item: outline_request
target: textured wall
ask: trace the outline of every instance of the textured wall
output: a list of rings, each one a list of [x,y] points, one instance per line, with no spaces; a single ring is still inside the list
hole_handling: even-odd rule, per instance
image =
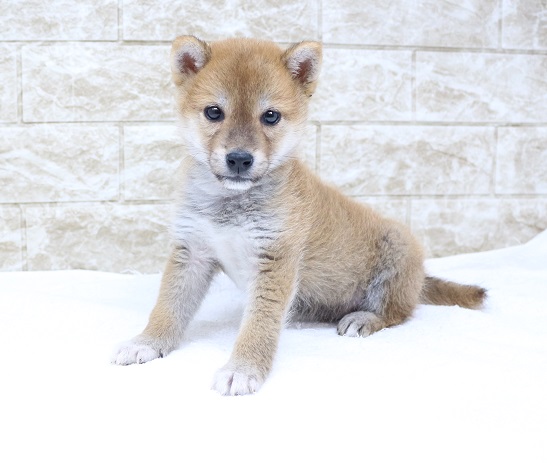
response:
[[[307,38],[325,42],[323,79],[312,104],[310,127],[304,144],[306,160],[326,179],[339,185],[345,192],[409,224],[433,256],[501,247],[525,241],[547,227],[547,4],[542,0],[387,1],[237,0],[197,1],[181,0],[53,0],[0,0],[0,268],[37,270],[73,268],[152,272],[161,270],[166,253],[172,179],[181,155],[177,143],[168,60],[170,42],[176,35],[192,33],[210,40],[236,35],[274,39],[283,45]]]

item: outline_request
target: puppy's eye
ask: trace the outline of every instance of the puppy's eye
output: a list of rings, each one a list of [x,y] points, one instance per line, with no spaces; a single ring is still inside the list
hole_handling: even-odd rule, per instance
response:
[[[222,110],[217,106],[209,106],[205,108],[204,113],[207,119],[214,122],[219,122],[223,120],[224,118],[224,114]]]
[[[278,123],[281,118],[281,114],[277,111],[273,110],[269,110],[264,113],[261,117],[262,122],[267,125],[274,125]]]

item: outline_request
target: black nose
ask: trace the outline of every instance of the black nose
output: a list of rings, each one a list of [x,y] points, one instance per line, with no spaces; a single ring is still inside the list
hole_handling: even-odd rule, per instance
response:
[[[253,163],[254,159],[252,155],[245,151],[234,151],[226,155],[226,162],[228,167],[231,172],[238,174],[242,173],[246,171],[250,168]]]

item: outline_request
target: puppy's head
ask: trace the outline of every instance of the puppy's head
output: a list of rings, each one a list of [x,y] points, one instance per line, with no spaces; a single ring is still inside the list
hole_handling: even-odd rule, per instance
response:
[[[245,190],[260,182],[264,176],[295,155],[295,151],[304,132],[307,114],[308,99],[315,89],[321,61],[321,44],[316,42],[301,42],[284,51],[273,43],[249,39],[232,39],[208,44],[192,36],[181,36],[174,41],[171,54],[173,80],[177,88],[177,103],[184,131],[184,139],[189,152],[195,159],[208,166],[216,178],[228,189]]]

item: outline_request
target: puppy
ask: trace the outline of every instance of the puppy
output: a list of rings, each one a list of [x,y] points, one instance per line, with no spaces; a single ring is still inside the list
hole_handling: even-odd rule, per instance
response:
[[[249,39],[232,39],[208,44],[192,36],[182,36],[173,41],[171,65],[184,141],[188,153],[173,228],[174,245],[163,276],[159,297],[144,332],[119,347],[112,361],[122,365],[146,362],[167,354],[178,346],[186,328],[199,307],[215,274],[222,270],[247,294],[248,300],[235,346],[228,362],[216,374],[212,388],[225,395],[249,394],[258,390],[270,371],[284,322],[291,319],[337,323],[338,335],[365,337],[383,328],[399,324],[408,318],[418,303],[452,305],[473,308],[481,306],[486,294],[484,288],[457,284],[424,275],[422,248],[404,225],[382,217],[367,206],[356,203],[319,179],[299,161],[299,143],[305,130],[309,98],[315,90],[321,62],[321,44],[316,42],[301,42],[284,51],[273,43]]]

